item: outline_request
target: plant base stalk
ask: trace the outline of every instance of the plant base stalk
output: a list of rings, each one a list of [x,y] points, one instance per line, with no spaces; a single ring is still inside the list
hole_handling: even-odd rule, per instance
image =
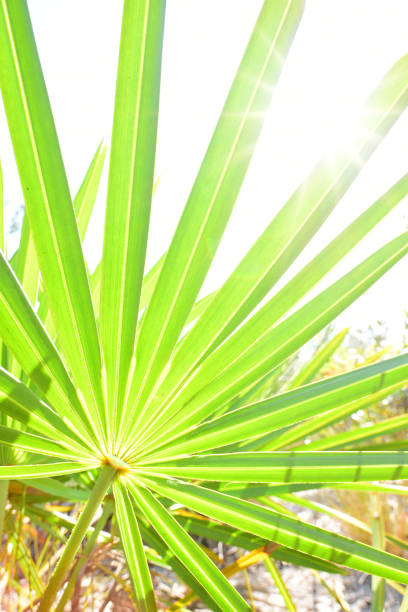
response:
[[[95,483],[94,487],[83,511],[67,542],[65,549],[53,573],[41,600],[38,612],[49,612],[58,592],[58,590],[65,576],[71,568],[73,561],[86,534],[96,512],[104,498],[116,472],[117,471],[108,464],[103,467]]]
[[[86,563],[96,544],[100,532],[103,528],[110,514],[112,513],[113,505],[109,499],[100,517],[96,523],[92,534],[88,539],[83,551],[83,554],[79,559],[67,582],[65,589],[55,609],[55,612],[63,612],[64,609],[71,597],[75,587],[77,579],[82,569]]]

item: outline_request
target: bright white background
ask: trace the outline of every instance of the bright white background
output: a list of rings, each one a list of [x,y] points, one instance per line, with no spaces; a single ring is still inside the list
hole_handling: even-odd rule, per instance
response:
[[[407,52],[408,1],[400,0],[309,0],[296,38],[285,67],[244,185],[206,285],[209,290],[218,286],[325,150],[345,135],[359,107],[384,74],[400,56]],[[262,4],[261,0],[168,0],[166,25],[156,174],[160,179],[153,206],[148,261],[150,266],[168,245],[255,20]],[[77,189],[100,138],[109,143],[122,4],[119,0],[29,0],[31,15],[72,191]],[[300,257],[302,265],[357,214],[368,206],[408,170],[408,112],[396,124],[311,245]],[[392,341],[399,339],[408,302],[407,257],[340,318],[339,325],[365,326],[379,319],[387,320]],[[407,222],[407,202],[406,198],[394,213],[358,247],[328,280],[332,280],[364,256],[405,229]],[[8,219],[22,200],[2,108],[0,114],[0,153],[4,174]],[[103,185],[86,243],[86,251],[92,268],[96,264],[102,244],[104,193]]]

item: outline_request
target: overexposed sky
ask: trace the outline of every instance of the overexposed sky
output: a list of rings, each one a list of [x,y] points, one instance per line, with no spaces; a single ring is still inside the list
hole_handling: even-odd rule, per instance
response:
[[[307,0],[303,19],[283,72],[254,157],[206,286],[209,290],[219,285],[326,149],[343,137],[360,105],[394,62],[407,52],[408,1],[399,0]],[[166,248],[176,225],[254,23],[262,5],[261,0],[167,0],[161,100],[156,174],[160,179],[153,206],[148,261],[150,266]],[[110,138],[122,3],[118,0],[28,0],[31,15],[72,191],[76,191],[99,141]],[[408,116],[407,112],[396,124],[311,245],[300,257],[302,265],[321,247],[405,173],[408,167]],[[402,327],[404,308],[408,308],[407,257],[341,317],[339,325],[364,326],[379,319],[387,319],[396,341]],[[407,198],[396,211],[356,249],[330,281],[407,227],[407,202]],[[0,157],[3,165],[8,215],[22,200],[2,108],[0,114]],[[103,185],[85,247],[92,268],[102,247],[103,215],[105,188]]]

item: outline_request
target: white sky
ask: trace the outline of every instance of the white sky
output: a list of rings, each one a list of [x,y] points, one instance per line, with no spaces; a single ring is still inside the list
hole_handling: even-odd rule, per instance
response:
[[[308,0],[302,22],[285,67],[244,185],[206,285],[209,291],[221,283],[328,146],[344,134],[353,115],[384,74],[400,56],[407,52],[408,0]],[[157,161],[157,174],[160,180],[153,207],[148,262],[150,266],[167,246],[176,225],[262,2],[258,0],[168,0],[165,35]],[[31,15],[72,191],[76,190],[101,137],[108,143],[110,137],[122,2],[114,0],[28,0]],[[302,265],[338,231],[369,205],[407,171],[408,112],[404,114],[391,131],[310,247],[300,257]],[[339,325],[365,326],[379,319],[386,319],[391,328],[391,338],[398,341],[408,302],[407,257],[340,318]],[[338,269],[337,276],[370,252],[402,231],[407,225],[406,200]],[[5,192],[10,216],[14,206],[22,202],[2,108],[0,114],[0,155],[5,176]],[[104,195],[103,186],[87,240],[87,252],[91,267],[95,266],[102,242]]]

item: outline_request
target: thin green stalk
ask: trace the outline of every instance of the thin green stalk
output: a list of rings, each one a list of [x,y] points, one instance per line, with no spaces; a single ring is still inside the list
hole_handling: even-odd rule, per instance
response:
[[[372,532],[372,543],[374,547],[381,550],[385,550],[385,539],[384,528],[381,499],[379,495],[371,495],[370,502],[372,516],[371,520]],[[385,595],[385,581],[383,578],[373,575],[371,579],[372,581],[372,597],[371,608],[372,612],[380,612],[384,609]]]
[[[9,481],[0,481],[0,549],[1,549],[4,521],[6,504],[7,502],[8,493]]]
[[[112,481],[116,471],[111,465],[105,463],[96,481],[87,503],[67,543],[63,553],[56,567],[42,598],[40,605],[37,612],[49,612],[51,606],[57,595],[60,586],[65,576],[71,568],[75,556],[91,524],[92,520],[104,497]]]
[[[347,602],[341,598],[334,588],[331,587],[328,583],[322,576],[321,572],[316,571],[312,569],[312,574],[314,575],[315,579],[319,581],[320,583],[337,603],[344,612],[352,612]]]
[[[268,557],[263,561],[266,567],[270,573],[279,591],[283,598],[288,610],[291,612],[296,612],[296,608],[288,590],[274,562]]]
[[[62,612],[70,599],[75,587],[78,576],[80,572],[86,563],[96,543],[100,532],[103,528],[109,516],[112,512],[113,505],[109,500],[106,504],[100,517],[96,523],[93,531],[84,548],[84,550],[69,578],[62,596],[59,601],[54,612]]]
[[[399,609],[399,612],[408,612],[408,587],[406,587],[404,596]]]
[[[255,604],[252,590],[248,574],[247,568],[243,568],[243,573],[249,600],[251,606],[252,612],[256,612]]]

